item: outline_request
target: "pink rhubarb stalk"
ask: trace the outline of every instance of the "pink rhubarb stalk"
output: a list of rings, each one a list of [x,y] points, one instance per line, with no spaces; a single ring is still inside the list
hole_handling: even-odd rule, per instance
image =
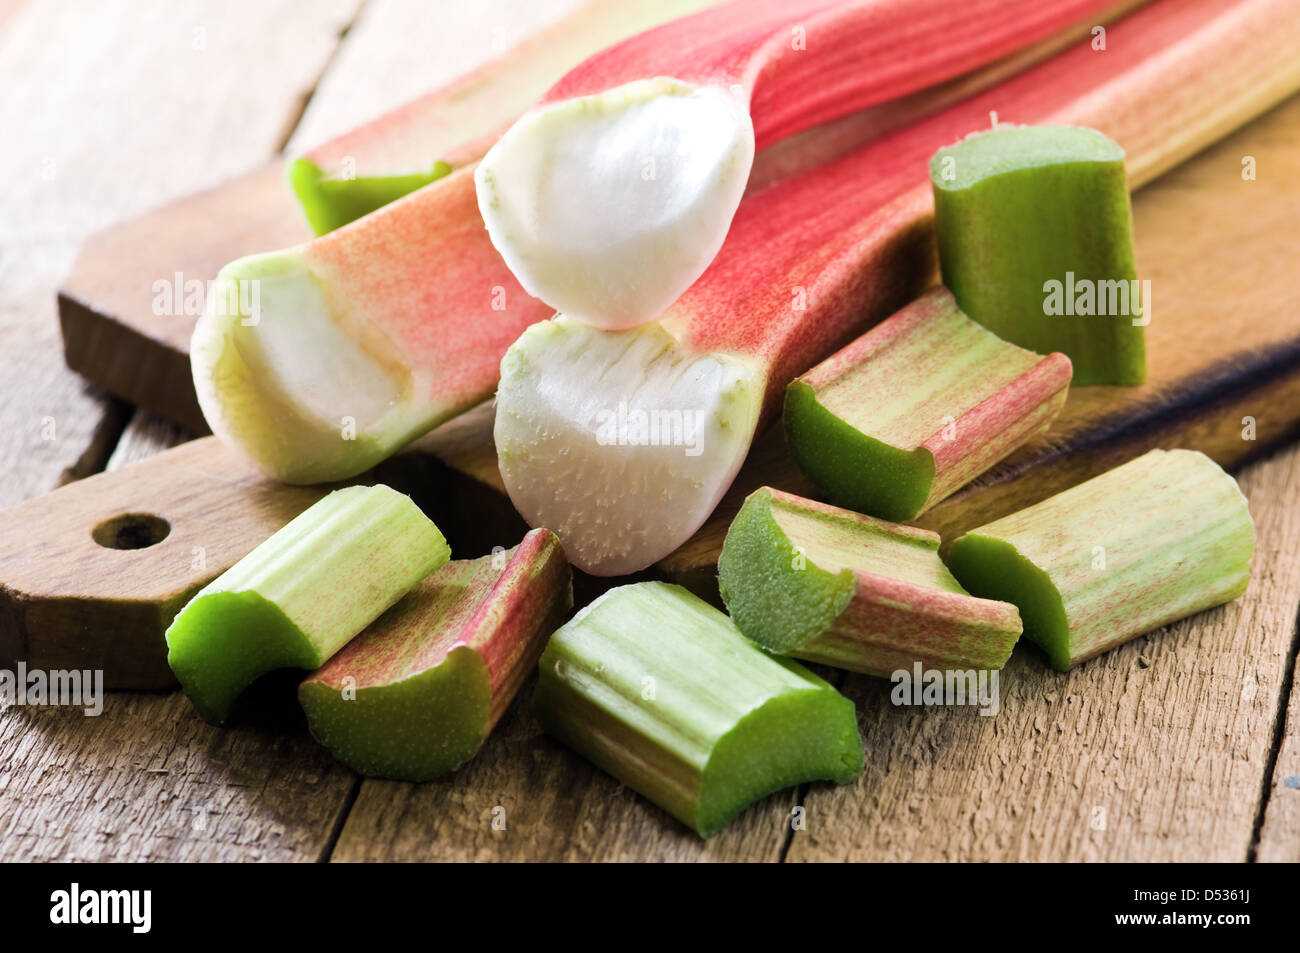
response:
[[[1021,620],[1014,604],[970,596],[938,557],[939,535],[926,530],[895,524],[764,487],[749,495],[730,528],[719,561],[719,588],[731,616],[743,634],[771,652],[881,676],[922,663],[923,667],[946,669],[1002,669],[1021,633]]]
[[[571,318],[609,329],[630,327],[658,317],[702,273],[721,247],[746,185],[756,150],[813,126],[950,80],[1114,7],[1114,0],[973,0],[956,6],[948,0],[744,0],[663,25],[595,55],[568,74],[486,154],[476,173],[481,211],[494,243],[525,288]]]
[[[300,685],[299,696],[314,735],[340,759],[364,774],[421,781],[449,772],[473,756],[504,713],[535,665],[550,635],[560,626],[572,605],[571,572],[555,535],[535,529],[514,549],[473,560],[451,561],[432,573],[414,590]]]
[[[790,450],[801,470],[837,505],[892,520],[911,520],[961,487],[1048,426],[1064,404],[1071,378],[1071,361],[1063,354],[1040,355],[1007,343],[963,314],[948,290],[938,286],[791,383],[786,392],[783,419]]]
[[[750,195],[740,207],[723,250],[705,274],[656,322],[631,331],[603,332],[564,318],[531,327],[503,359],[495,433],[504,482],[518,510],[534,525],[547,525],[560,535],[573,564],[591,573],[613,575],[645,568],[683,543],[710,514],[742,463],[754,434],[774,417],[787,382],[920,292],[933,275],[931,223],[933,207],[926,162],[937,149],[987,125],[992,113],[1009,122],[1079,124],[1096,127],[1125,147],[1130,184],[1140,185],[1300,88],[1300,22],[1289,0],[1199,0],[1148,6],[1110,28],[1106,53],[1083,44],[979,96],[818,169]]]
[[[432,427],[489,397],[496,384],[500,357],[525,327],[548,316],[551,310],[521,289],[489,242],[475,206],[471,167],[467,167],[358,221],[292,249],[242,258],[222,268],[191,343],[191,365],[200,406],[213,432],[271,476],[296,484],[346,479],[368,469]]]
[[[297,483],[343,480],[364,471],[418,436],[492,394],[502,354],[527,326],[552,314],[551,309],[524,292],[490,243],[475,202],[472,164],[339,230],[292,249],[244,258],[222,269],[215,293],[196,329],[191,349],[194,380],[201,407],[213,432],[274,478]],[[930,114],[964,89],[987,87],[1011,67],[1001,62],[945,86],[807,131],[758,156],[754,178],[768,185],[842,154],[900,124],[901,113]],[[1016,60],[1043,56],[1055,37],[1017,54]]]
[[[290,164],[289,178],[317,235],[330,231],[483,156],[505,128],[572,67],[602,49],[639,32],[717,4],[723,0],[586,0],[576,10],[475,70],[363,126],[310,149]]]

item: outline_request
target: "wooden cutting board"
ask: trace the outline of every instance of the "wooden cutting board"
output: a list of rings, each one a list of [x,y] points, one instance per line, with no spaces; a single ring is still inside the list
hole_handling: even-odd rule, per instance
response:
[[[1136,194],[1134,204],[1140,276],[1152,280],[1153,319],[1148,331],[1149,381],[1140,388],[1076,388],[1052,430],[917,521],[951,536],[1048,496],[1154,447],[1198,448],[1231,468],[1300,434],[1300,299],[1292,277],[1300,252],[1300,99],[1296,97]],[[0,665],[22,657],[47,667],[104,667],[109,686],[148,688],[169,685],[161,633],[184,600],[320,495],[321,490],[285,487],[262,478],[209,437],[112,473],[95,476],[4,512],[0,536]],[[68,364],[113,393],[201,432],[185,351],[193,316],[155,313],[155,280],[210,278],[226,260],[308,238],[276,165],[115,227],[87,244],[59,296]],[[472,556],[515,543],[526,528],[503,493],[491,443],[491,407],[483,406],[433,432],[364,480],[381,479],[414,494],[447,534],[458,557]],[[811,494],[787,455],[779,427],[760,438],[733,489],[701,532],[656,567],[658,573],[715,598],[715,561],[730,518],[747,492],[763,483]],[[153,541],[159,520],[167,522],[167,537],[141,548],[115,548]],[[611,582],[587,579],[582,587],[587,597]],[[1254,179],[1242,176],[1246,160],[1253,159]]]

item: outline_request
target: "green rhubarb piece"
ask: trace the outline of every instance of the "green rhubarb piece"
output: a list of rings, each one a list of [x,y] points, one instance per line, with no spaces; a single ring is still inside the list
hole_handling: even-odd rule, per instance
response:
[[[768,656],[740,634],[725,615],[681,587],[655,581],[617,587],[604,594],[553,635],[540,661],[536,711],[544,729],[705,837],[717,832],[749,804],[780,789],[811,780],[850,781],[862,771],[863,756],[853,703],[797,663]]]
[[[317,668],[450,556],[449,549],[440,531],[408,497],[382,485],[335,490],[303,512],[198,593],[177,616],[166,632],[169,665],[199,714],[213,724],[225,721],[240,693],[259,676],[282,667]]]
[[[1071,376],[1071,361],[1059,352],[1045,357],[1005,342],[960,312],[950,292],[941,286],[926,294],[788,385],[783,416],[789,448],[801,471],[837,505],[899,522],[913,519],[1007,456],[1027,439],[1046,428],[1064,404]]]
[[[743,634],[771,652],[885,677],[898,670],[911,670],[916,662],[939,669],[1002,669],[1022,629],[1015,605],[970,596],[938,558],[939,536],[931,531],[897,525],[765,487],[750,494],[730,527],[719,560],[719,588],[733,620]]]
[[[1018,605],[1027,635],[1046,652],[1053,666],[1061,671],[1144,633],[1242,595],[1247,585],[1255,538],[1249,508],[1235,481],[1207,456],[1190,450],[1154,451],[1035,505],[978,528],[954,541],[947,562],[958,581],[973,593]]]
[[[288,179],[314,232],[318,235],[323,235],[371,212],[450,173],[453,167],[445,161],[435,161],[427,172],[378,176],[359,176],[351,178],[339,178],[328,175],[312,160],[300,157],[288,165]]]
[[[933,155],[930,165],[935,204],[935,225],[943,280],[965,313],[1006,340],[1039,353],[1062,351],[1073,361],[1075,384],[1139,384],[1145,379],[1144,330],[1146,305],[1138,292],[1123,149],[1096,130],[1067,126],[1003,126],[970,137]]]
[[[299,686],[299,698],[314,736],[341,761],[364,775],[421,782],[453,771],[476,753],[535,666],[548,637],[560,625],[572,605],[571,573],[558,539],[547,529],[532,530],[515,549],[474,560],[454,561],[440,567]]]

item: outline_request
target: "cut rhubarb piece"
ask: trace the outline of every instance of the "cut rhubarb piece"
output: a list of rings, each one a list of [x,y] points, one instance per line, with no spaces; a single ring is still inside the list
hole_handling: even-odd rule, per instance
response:
[[[213,724],[224,722],[242,691],[261,675],[281,667],[316,669],[450,556],[442,534],[408,497],[382,485],[336,490],[303,512],[198,593],[177,616],[166,632],[169,666],[201,717]]]
[[[571,573],[557,538],[546,530],[533,530],[514,549],[473,560],[454,561],[441,566],[300,686],[299,698],[314,736],[344,763],[364,775],[420,782],[448,773],[474,756],[537,663],[547,638],[560,626],[572,605]]]
[[[1099,129],[1125,148],[1130,185],[1143,183],[1300,87],[1300,19],[1284,0],[1247,0],[1233,4],[1203,0],[1182,4],[1154,4],[1111,26],[1107,41],[1124,56],[1096,52],[1086,43],[940,114],[871,143],[848,156],[751,194],[741,205],[722,251],[705,273],[660,319],[672,343],[663,353],[647,349],[633,361],[625,349],[596,344],[606,332],[573,324],[557,335],[526,335],[505,362],[495,430],[504,483],[517,509],[532,523],[556,531],[575,566],[602,576],[642,569],[685,543],[726,490],[753,437],[753,429],[700,450],[714,458],[705,471],[674,446],[649,457],[647,447],[629,445],[643,431],[631,425],[617,447],[601,441],[599,426],[622,406],[664,410],[686,406],[674,393],[699,387],[689,376],[673,378],[658,371],[660,357],[687,368],[707,359],[753,374],[742,388],[737,380],[728,389],[751,406],[728,414],[727,423],[755,418],[759,430],[774,417],[786,384],[922,292],[931,282],[931,193],[926,164],[936,150],[988,125],[990,111],[1011,122],[1077,123]],[[674,495],[670,506],[692,518],[663,521],[662,479],[680,474],[692,490]],[[579,376],[568,362],[586,341],[609,356],[605,374],[594,356]]]
[[[719,251],[746,186],[755,150],[821,123],[936,85],[1010,54],[1114,5],[1113,0],[1071,0],[1046,5],[1034,0],[977,0],[956,7],[946,0],[747,0],[696,14],[639,35],[598,54],[570,72],[486,154],[476,173],[481,211],[493,241],[525,289],[575,320],[608,329],[627,328],[656,318],[700,276]]]
[[[1235,481],[1204,454],[1188,450],[1154,451],[1035,505],[971,531],[953,542],[947,561],[956,578],[972,593],[1018,605],[1027,635],[1045,651],[1054,667],[1063,671],[1139,635],[1205,609],[1236,599],[1246,590],[1256,537],[1248,506]]]
[[[535,702],[542,728],[706,838],[713,835],[752,802],[781,789],[817,779],[846,783],[860,774],[864,761],[853,703],[820,678],[795,663],[770,657],[744,638],[725,615],[683,588],[656,581],[612,588],[555,633],[541,658]]]
[[[489,397],[496,386],[500,357],[525,328],[552,312],[522,291],[489,242],[476,209],[471,169],[463,169],[356,222],[296,248],[239,259],[221,270],[191,342],[191,363],[199,404],[214,433],[272,477],[295,484],[347,479],[361,473],[433,427]]]
[[[879,676],[911,669],[916,662],[933,669],[1002,669],[1021,632],[1021,622],[1014,604],[973,597],[956,581],[938,556],[939,536],[933,532],[886,522],[763,486],[748,497],[730,528],[719,560],[719,588],[733,620],[743,634],[771,652]]]
[[[290,163],[289,179],[315,232],[321,234],[341,226],[482,157],[501,132],[571,68],[606,47],[672,19],[718,4],[722,0],[586,0],[576,10],[470,73],[366,125],[320,145]]]
[[[331,178],[311,159],[299,158],[288,166],[289,181],[314,232],[321,235],[347,224],[426,185],[439,179],[453,171],[452,165],[440,160],[433,163],[428,170],[396,174]]]
[[[965,316],[944,287],[932,290],[790,384],[786,392],[783,419],[790,450],[799,468],[837,505],[899,522],[913,519],[992,466],[1033,435],[1045,429],[1064,404],[1071,376],[1070,360],[1058,352],[1045,357],[1007,343]]]
[[[1078,384],[1140,384],[1145,377],[1144,310],[1134,259],[1131,212],[1122,148],[1097,130],[1067,126],[998,127],[938,151],[929,164],[935,199],[935,225],[943,280],[964,312],[1006,340],[1038,352],[1064,351],[1073,363]]]

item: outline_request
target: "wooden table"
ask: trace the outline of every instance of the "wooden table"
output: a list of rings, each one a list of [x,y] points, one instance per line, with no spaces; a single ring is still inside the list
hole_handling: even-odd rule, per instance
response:
[[[23,860],[749,859],[780,860],[1300,860],[1300,691],[1295,691],[1300,568],[1300,446],[1291,446],[1240,474],[1260,531],[1254,578],[1243,599],[1128,644],[1063,676],[1048,670],[1039,654],[1019,650],[1003,675],[1003,709],[991,719],[971,710],[894,708],[882,680],[840,675],[841,687],[858,705],[869,767],[855,786],[812,785],[770,797],[716,838],[704,843],[638,797],[543,736],[522,697],[476,760],[449,780],[420,785],[358,779],[310,740],[283,681],[262,684],[255,713],[226,730],[202,724],[180,694],[112,694],[97,719],[67,709],[12,708],[0,715],[0,860]],[[13,504],[66,482],[158,451],[187,437],[167,424],[105,397],[64,368],[53,296],[83,237],[115,220],[243,172],[277,152],[309,146],[462,72],[570,8],[566,0],[427,4],[411,0],[240,0],[218,4],[187,0],[0,0],[0,180],[0,343],[5,362],[0,387],[0,506]],[[804,829],[790,826],[795,806],[804,807]]]

